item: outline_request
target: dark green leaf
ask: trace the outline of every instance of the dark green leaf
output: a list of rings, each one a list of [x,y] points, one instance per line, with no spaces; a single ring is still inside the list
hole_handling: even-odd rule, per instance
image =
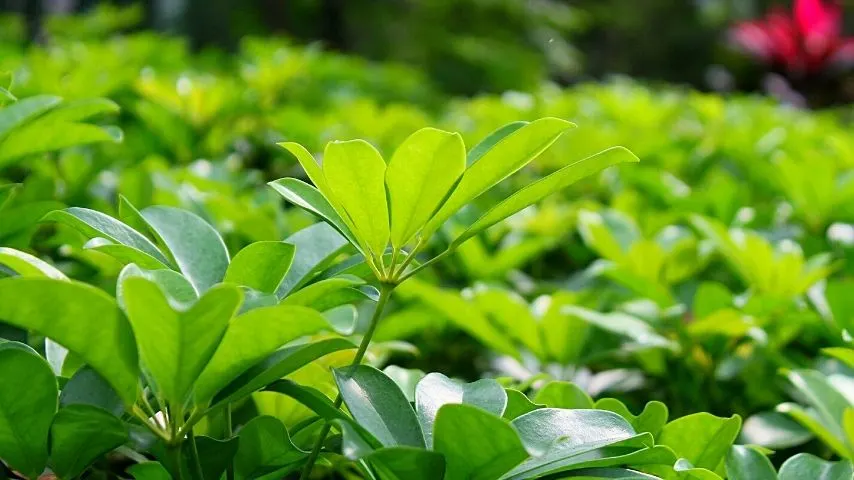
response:
[[[773,466],[768,458],[763,454],[755,449],[748,446],[740,445],[733,445],[727,455],[725,462],[725,468],[727,477],[734,480],[740,479],[761,480],[777,480],[777,475]]]
[[[296,289],[304,284],[315,274],[327,267],[348,245],[347,239],[326,223],[318,223],[300,230],[289,237],[284,241],[295,246],[294,259],[290,269],[276,292],[278,298],[283,298]]]
[[[252,419],[239,432],[239,446],[234,460],[235,468],[235,475],[237,479],[245,479],[256,478],[298,461],[307,456],[308,452],[303,451],[293,444],[287,430],[282,422],[272,416],[260,416]]]
[[[74,405],[90,405],[98,407],[111,413],[116,416],[120,416],[124,410],[122,400],[112,387],[91,367],[85,366],[75,372],[63,387],[60,395],[59,402],[62,407]]]
[[[806,479],[815,480],[849,480],[854,477],[854,465],[848,460],[843,460],[835,462],[828,462],[806,453],[799,453],[785,461],[779,470],[778,480],[802,480]]]
[[[55,415],[50,431],[50,465],[59,478],[73,478],[78,476],[94,461],[104,454],[124,444],[128,439],[128,430],[124,423],[111,413],[92,405],[75,404],[63,407]]]

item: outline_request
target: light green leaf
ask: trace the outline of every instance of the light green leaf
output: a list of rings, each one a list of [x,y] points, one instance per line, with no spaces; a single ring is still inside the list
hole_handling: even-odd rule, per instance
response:
[[[393,380],[403,392],[409,402],[411,403],[415,402],[417,385],[426,375],[422,370],[414,369],[407,369],[399,367],[395,365],[389,365],[383,369],[383,373]]]
[[[341,338],[331,338],[314,342],[287,347],[274,352],[247,370],[221,390],[213,400],[214,405],[237,401],[255,391],[260,390],[277,380],[282,378],[309,363],[328,354],[348,349],[353,349],[357,346],[348,340]]]
[[[200,295],[223,279],[229,264],[229,257],[227,249],[222,239],[214,228],[200,217],[190,212],[171,207],[153,206],[142,210],[141,214],[162,239],[174,258],[180,271],[186,276]]]
[[[56,414],[50,429],[50,463],[53,470],[59,478],[74,478],[81,474],[89,465],[101,456],[122,445],[128,440],[128,429],[122,421],[112,414],[96,406],[77,404],[61,408]]]
[[[154,257],[133,247],[117,243],[101,237],[95,237],[86,242],[83,247],[84,249],[91,250],[105,254],[112,257],[121,264],[135,264],[142,268],[153,270],[169,269],[170,267]]]
[[[363,364],[334,370],[335,379],[344,402],[356,421],[373,435],[385,446],[405,446],[424,447],[424,438],[415,412],[398,386],[391,379],[375,368]]]
[[[381,444],[369,433],[358,425],[339,408],[335,406],[329,398],[315,388],[300,385],[290,380],[279,380],[268,386],[265,391],[281,393],[290,397],[308,408],[325,420],[330,422],[339,420],[350,424],[359,431],[360,436],[376,448]]]
[[[828,382],[827,378],[817,370],[790,370],[786,374],[788,379],[805,397],[818,414],[821,421],[825,426],[841,426],[844,410],[851,405],[844,396]],[[841,435],[841,431],[833,431]]]
[[[294,178],[285,178],[267,183],[288,201],[299,207],[312,213],[325,220],[347,239],[350,243],[358,248],[359,244],[348,225],[320,191],[314,187]]]
[[[67,101],[63,103],[57,108],[50,111],[38,118],[38,122],[74,122],[84,120],[97,115],[106,113],[115,114],[120,111],[119,105],[109,99],[101,98],[87,98]]]
[[[0,109],[0,140],[4,137],[13,129],[22,125],[36,117],[60,104],[63,100],[59,97],[45,95],[41,95],[22,99],[15,103]]]
[[[274,293],[284,278],[292,263],[295,247],[290,244],[278,241],[261,241],[250,244],[238,252],[229,264],[223,281],[251,288],[264,293]]]
[[[166,265],[171,264],[151,241],[140,233],[121,222],[103,213],[93,210],[75,207],[71,207],[64,210],[56,210],[45,216],[43,220],[48,221],[55,221],[69,226],[76,229],[89,238],[102,237],[114,242],[134,248]]]
[[[499,383],[492,379],[483,379],[470,383],[462,383],[453,381],[441,373],[429,373],[416,386],[415,397],[416,415],[424,433],[424,438],[429,449],[433,443],[433,426],[438,412],[443,405],[450,404],[466,404],[478,407],[498,417],[502,417],[507,405],[507,395]]]
[[[173,270],[168,269],[146,270],[140,268],[135,264],[129,264],[120,271],[116,284],[116,297],[118,304],[124,309],[126,305],[125,298],[125,280],[134,277],[139,277],[154,283],[168,298],[173,308],[187,307],[196,302],[198,296],[194,288],[184,276]]]
[[[561,452],[566,455],[587,451],[635,437],[635,432],[627,421],[615,413],[601,410],[584,409],[580,410],[571,410],[548,408],[542,408],[517,417],[512,423],[517,430],[527,450],[534,456],[540,456],[548,452],[558,440],[564,440],[560,445]]]
[[[25,345],[14,342],[0,343],[0,376],[7,387],[0,389],[0,458],[13,469],[22,473],[29,478],[37,478],[42,472],[47,462],[48,452],[48,433],[57,405],[57,383],[49,364],[34,351]]]
[[[440,408],[435,418],[434,450],[445,455],[446,469],[444,480],[464,480],[474,478],[485,480],[495,480],[527,458],[528,454],[517,433],[508,421],[472,405],[447,403]]]
[[[497,144],[505,138],[519,129],[529,124],[531,122],[521,121],[516,121],[507,124],[493,131],[489,134],[469,151],[466,160],[467,166],[470,166],[478,161]]]
[[[386,164],[377,150],[362,139],[343,142],[329,142],[324,153],[323,172],[336,201],[340,204],[355,227],[354,233],[368,249],[371,255],[378,257],[385,252],[389,240],[390,232],[388,206],[385,183]]]
[[[131,405],[136,399],[139,372],[137,362],[137,353],[133,333],[129,324],[112,298],[95,287],[72,281],[64,281],[42,278],[13,277],[0,280],[0,317],[4,322],[42,334],[52,339],[80,357],[102,375],[121,396],[126,405]],[[111,345],[106,350],[103,345]]]
[[[736,415],[729,418],[718,417],[704,412],[690,415],[677,419],[665,425],[658,439],[658,444],[668,446],[680,457],[687,459],[694,467],[716,471],[723,461],[726,454],[736,439],[741,426],[741,418]]]
[[[170,403],[183,404],[200,374],[214,354],[232,317],[240,306],[241,293],[235,286],[221,285],[210,290],[186,311],[177,311],[171,306],[168,298],[155,283],[140,277],[130,277],[123,282],[125,309],[133,328],[144,370],[159,393]]]
[[[653,437],[657,438],[662,428],[667,422],[669,413],[666,405],[658,401],[652,401],[647,403],[641,413],[637,416],[633,415],[623,403],[618,400],[611,398],[604,398],[599,400],[595,403],[593,408],[611,411],[625,418],[632,426],[637,433],[650,433]]]
[[[345,250],[348,244],[347,240],[332,227],[325,223],[317,223],[296,232],[284,241],[295,246],[295,252],[293,262],[285,278],[279,286],[276,292],[277,297],[282,298],[306,283],[314,275],[330,265],[341,252]]]
[[[557,381],[553,381],[548,383],[539,390],[533,399],[534,403],[541,404],[551,408],[578,409],[588,409],[593,408],[593,402],[590,396],[583,390],[577,386],[569,382]]]
[[[63,273],[48,263],[38,258],[24,252],[10,248],[4,247],[0,247],[0,265],[4,265],[10,268],[21,276],[44,277],[62,280],[67,278]]]
[[[776,412],[761,412],[747,418],[743,426],[740,439],[741,443],[757,445],[772,449],[785,449],[800,445],[810,440],[813,436],[807,430],[784,414]]]
[[[223,388],[244,372],[289,342],[301,337],[330,328],[325,319],[316,311],[302,307],[286,306],[274,306],[257,308],[232,319],[220,344],[211,360],[199,376],[195,388],[195,400],[197,404],[205,405]]]
[[[162,464],[153,461],[149,461],[132,465],[126,469],[128,473],[132,475],[135,480],[172,480],[172,476]]]
[[[733,445],[727,455],[725,462],[725,467],[727,478],[735,480],[739,479],[762,480],[777,480],[777,475],[773,466],[768,458],[763,454],[755,449],[748,446],[740,445]]]
[[[841,347],[830,347],[820,350],[825,354],[835,358],[839,360],[845,364],[850,368],[854,368],[854,349]]]
[[[10,164],[12,160],[25,156],[49,152],[80,145],[108,142],[117,143],[123,139],[122,131],[118,127],[110,126],[105,127],[83,123],[56,121],[42,121],[38,119],[8,133],[0,143],[0,165]]]
[[[414,133],[401,143],[392,157],[385,174],[385,181],[388,191],[391,219],[391,241],[393,246],[399,248],[409,243],[438,209],[466,168],[466,153],[461,135],[432,128],[424,128]]]
[[[445,461],[441,454],[417,448],[402,446],[383,448],[375,451],[365,457],[366,461],[375,469],[378,475],[378,480],[432,480],[441,478],[445,468]]]
[[[297,291],[284,298],[281,303],[285,305],[294,305],[311,306],[337,291],[346,288],[365,284],[364,279],[350,275],[342,275],[336,277],[320,280]]]
[[[240,430],[238,450],[234,460],[235,470],[235,478],[240,479],[249,479],[256,478],[298,461],[307,456],[308,452],[303,451],[294,445],[284,424],[273,416],[260,416],[252,419]]]
[[[503,330],[531,352],[538,358],[546,357],[543,347],[538,322],[530,312],[528,305],[522,297],[515,292],[493,288],[476,289],[472,300],[477,304],[478,308]]]
[[[807,430],[817,437],[841,456],[851,455],[848,445],[844,441],[844,432],[839,424],[826,424],[819,413],[812,409],[808,410],[797,404],[791,403],[782,403],[776,407],[776,411],[790,416]]]
[[[584,469],[568,472],[564,478],[570,478],[578,480],[607,480],[611,479],[618,480],[660,480],[658,477],[641,472],[628,469],[614,468],[592,468],[588,469]]]
[[[507,406],[503,415],[504,418],[508,420],[513,420],[518,417],[539,408],[543,408],[545,406],[532,403],[525,394],[517,390],[507,388],[505,391],[507,395]]]
[[[542,118],[518,128],[502,138],[467,168],[456,187],[448,199],[424,227],[423,236],[428,237],[456,212],[493,186],[522,168],[552,145],[565,131],[574,126],[571,122],[555,118]]]
[[[623,147],[613,147],[568,165],[549,175],[526,186],[492,208],[454,240],[452,244],[459,245],[478,233],[552,194],[559,191],[584,178],[616,164],[640,161],[635,155]]]
[[[826,461],[807,453],[799,453],[786,460],[779,469],[778,480],[801,480],[805,479],[816,480],[849,480],[854,477],[854,466],[850,460],[843,460],[835,462],[830,462]]]

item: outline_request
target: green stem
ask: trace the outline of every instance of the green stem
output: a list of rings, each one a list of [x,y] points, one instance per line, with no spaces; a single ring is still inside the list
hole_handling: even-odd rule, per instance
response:
[[[194,435],[192,427],[188,431],[188,437],[190,449],[190,454],[192,465],[193,471],[194,469],[193,475],[195,478],[195,480],[204,480],[204,476],[202,470],[197,446]]]
[[[380,289],[380,295],[368,328],[361,342],[354,358],[349,368],[361,364],[384,309],[388,301],[393,290],[396,285],[382,283]],[[327,422],[322,428],[318,438],[309,456],[300,476],[300,480],[308,480],[314,465],[321,452],[323,444],[331,429],[331,424]],[[336,408],[340,408],[343,403],[343,399],[340,394],[336,398],[334,404]]]
[[[226,407],[225,412],[226,440],[230,439],[233,435],[232,414],[231,404],[229,403]],[[234,480],[234,464],[233,460],[229,462],[226,471],[226,480]]]
[[[402,275],[398,282],[399,283],[403,282],[425,268],[435,263],[440,260],[444,257],[453,252],[453,250],[449,248],[426,262],[416,267],[411,271],[408,274]]]
[[[175,444],[167,444],[166,450],[175,476],[175,480],[183,480],[183,475],[181,465],[181,443]]]

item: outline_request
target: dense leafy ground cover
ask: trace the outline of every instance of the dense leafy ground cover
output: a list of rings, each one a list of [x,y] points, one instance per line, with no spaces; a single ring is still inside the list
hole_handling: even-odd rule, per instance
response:
[[[26,48],[0,43],[0,69],[12,72],[0,95],[0,338],[0,453],[7,476],[35,478],[48,468],[59,477],[240,478],[500,479],[563,478],[766,479],[851,478],[854,449],[854,355],[849,347],[854,316],[851,251],[854,241],[854,136],[839,115],[791,110],[758,98],[724,97],[666,88],[653,89],[627,81],[464,99],[447,98],[411,69],[364,62],[274,40],[247,40],[236,56],[189,54],[181,41],[145,33],[103,40],[95,23],[89,41],[65,40],[59,28],[49,46]]]

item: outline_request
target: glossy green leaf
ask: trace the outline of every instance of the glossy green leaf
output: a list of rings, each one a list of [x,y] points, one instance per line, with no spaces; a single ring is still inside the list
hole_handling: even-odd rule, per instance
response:
[[[334,370],[335,379],[344,402],[356,421],[373,435],[385,446],[405,446],[424,447],[424,437],[415,412],[398,386],[391,379],[375,368],[364,365]]]
[[[284,298],[291,292],[303,285],[315,274],[327,267],[348,245],[347,239],[326,223],[317,223],[296,232],[284,241],[295,246],[295,252],[293,262],[285,278],[277,289],[276,294],[279,298]]]
[[[824,425],[840,425],[842,421],[844,410],[850,406],[849,401],[835,388],[831,385],[826,377],[818,371],[810,370],[790,370],[786,375],[789,381],[805,396],[809,403],[815,410]]]
[[[133,328],[144,370],[157,392],[170,402],[181,404],[185,401],[194,383],[213,356],[225,332],[230,320],[240,306],[241,298],[239,290],[235,286],[221,285],[210,290],[186,311],[177,311],[171,306],[168,298],[155,283],[139,277],[130,277],[123,282],[125,309]]]
[[[328,323],[318,312],[303,307],[283,306],[257,308],[232,319],[219,346],[208,364],[199,376],[195,386],[195,400],[197,404],[206,404],[223,388],[244,372],[289,342],[301,337],[329,328]]]
[[[427,447],[431,447],[433,443],[433,426],[438,412],[443,405],[450,404],[465,404],[477,406],[498,417],[502,417],[507,405],[507,396],[503,388],[497,381],[490,379],[483,379],[470,383],[462,383],[454,381],[440,373],[430,373],[421,380],[416,387],[415,396],[416,413],[423,432]]]
[[[778,480],[800,480],[804,479],[817,480],[848,480],[854,477],[854,466],[850,460],[845,460],[834,462],[829,462],[809,454],[805,453],[799,453],[786,460],[781,466],[778,473]]]
[[[260,416],[254,418],[241,428],[239,435],[239,446],[234,460],[235,470],[235,479],[247,479],[256,478],[298,461],[307,456],[308,452],[303,451],[294,445],[284,424],[276,418],[269,416]]]
[[[391,226],[391,242],[394,247],[403,247],[409,243],[438,209],[466,168],[466,152],[462,137],[458,134],[431,128],[424,128],[415,132],[402,142],[393,155],[388,165],[385,176],[389,199]]]
[[[571,122],[555,118],[542,118],[516,129],[502,138],[467,168],[456,187],[447,200],[431,219],[423,229],[424,235],[428,237],[434,232],[448,219],[465,205],[479,196],[493,186],[522,168],[552,145],[565,131],[574,126]]]
[[[505,391],[507,395],[507,406],[503,415],[503,417],[509,420],[513,420],[518,417],[539,408],[543,408],[545,406],[533,403],[525,394],[517,390],[507,388]]]
[[[239,439],[236,436],[226,440],[220,440],[205,436],[196,436],[195,441],[201,470],[202,478],[217,480],[223,478],[224,474],[235,458],[238,448]],[[184,463],[184,469],[187,473],[185,477],[189,477],[196,467],[188,447],[182,450],[182,459]]]
[[[565,439],[560,445],[561,452],[566,455],[584,452],[634,437],[635,432],[627,421],[615,413],[601,410],[586,409],[582,410],[569,410],[549,408],[541,408],[518,417],[512,423],[517,430],[527,450],[534,456],[541,456],[550,450],[558,440]]]
[[[169,265],[169,261],[148,238],[121,222],[107,215],[97,211],[83,208],[73,207],[63,210],[55,210],[44,217],[44,221],[53,221],[64,224],[76,229],[89,238],[103,237],[113,242],[131,247],[149,256],[165,265]]]
[[[173,308],[188,307],[197,301],[198,296],[194,288],[184,276],[174,270],[166,269],[148,270],[140,268],[135,264],[127,264],[120,272],[117,280],[116,293],[116,299],[121,307],[125,309],[125,280],[134,277],[139,277],[154,283],[169,300]]]
[[[59,399],[59,403],[61,407],[76,405],[88,405],[98,407],[118,417],[125,411],[122,400],[109,384],[94,370],[88,366],[84,366],[75,372],[62,388]]]
[[[589,395],[583,390],[577,386],[569,382],[557,381],[553,381],[548,383],[539,390],[533,399],[534,403],[541,404],[551,408],[580,409],[586,409],[593,408],[593,401]]]
[[[467,167],[478,161],[488,152],[493,149],[496,145],[506,137],[529,123],[525,121],[515,121],[502,126],[493,131],[489,134],[468,152],[466,160]]]
[[[820,413],[813,409],[807,409],[797,404],[787,402],[780,404],[776,407],[776,411],[788,415],[841,456],[845,456],[850,454],[849,447],[844,440],[844,433],[840,424],[829,424],[825,423]]]
[[[670,447],[679,456],[688,460],[694,467],[714,471],[720,466],[738,434],[741,426],[741,419],[737,415],[729,418],[717,417],[708,413],[696,413],[672,421],[664,426],[658,439],[658,443]]]
[[[516,432],[509,422],[491,413],[472,405],[447,403],[439,409],[435,419],[434,450],[445,455],[446,467],[445,480],[462,480],[472,478],[487,480],[497,479],[529,456]]]
[[[389,365],[383,369],[383,373],[393,380],[398,386],[404,394],[410,403],[415,402],[417,385],[426,375],[423,371],[415,369],[407,369],[401,368],[395,365]]]
[[[747,444],[759,445],[771,449],[785,449],[800,445],[812,439],[810,432],[784,414],[776,412],[761,412],[746,418],[741,433],[740,442]]]
[[[77,404],[63,407],[56,414],[50,429],[50,466],[59,478],[73,478],[78,476],[93,462],[106,453],[124,444],[128,439],[128,429],[122,421],[112,414],[96,406]]]
[[[365,281],[360,278],[350,275],[343,275],[339,276],[320,280],[297,291],[282,300],[281,304],[288,305],[293,305],[312,306],[334,292],[346,288],[365,284]]]
[[[314,214],[323,219],[331,225],[353,245],[358,247],[359,243],[348,225],[320,191],[314,187],[294,178],[285,178],[267,183],[287,200],[297,206]]]
[[[432,480],[441,478],[445,468],[445,459],[438,453],[416,448],[404,446],[395,446],[397,447],[383,448],[375,451],[365,457],[367,462],[373,467],[378,476],[378,480]]]
[[[12,160],[29,155],[49,152],[75,146],[96,143],[111,142],[116,143],[122,141],[123,133],[119,128],[114,126],[103,126],[66,121],[38,120],[22,126],[7,134],[0,142],[0,165],[9,164]]]
[[[152,461],[148,461],[135,464],[127,468],[127,472],[132,475],[135,480],[172,480],[172,476],[162,464]]]
[[[15,128],[20,126],[62,103],[61,97],[46,95],[40,95],[22,99],[19,101],[0,109],[0,138],[2,138]]]
[[[112,298],[98,289],[81,283],[41,278],[14,277],[0,280],[0,318],[7,323],[35,331],[52,339],[80,357],[102,375],[121,396],[127,406],[135,402],[138,383],[137,353],[132,329]],[[51,302],[45,302],[44,298],[50,298]],[[111,345],[106,350],[103,345]]]
[[[62,280],[67,278],[63,273],[48,263],[36,257],[21,251],[5,247],[0,247],[0,264],[7,266],[22,276],[45,277]]]
[[[725,462],[725,468],[727,477],[731,479],[770,480],[777,480],[777,475],[775,470],[769,459],[763,454],[755,449],[748,446],[740,445],[733,445],[727,455]]]
[[[49,365],[37,353],[27,346],[13,342],[0,343],[0,376],[7,387],[0,389],[0,457],[12,468],[31,478],[36,478],[41,474],[47,462],[48,454],[48,432],[57,408],[57,382]]]
[[[595,402],[593,408],[611,411],[625,418],[632,426],[637,433],[642,433],[647,432],[657,438],[662,428],[667,422],[669,413],[665,404],[657,401],[648,402],[641,413],[636,416],[632,414],[624,404],[618,400],[611,398],[604,398]]]
[[[640,161],[633,153],[623,147],[613,147],[583,159],[572,163],[549,175],[526,186],[492,208],[454,240],[454,244],[461,244],[478,233],[552,194],[559,191],[584,178],[616,164]]]
[[[238,252],[229,264],[223,281],[252,288],[258,291],[266,293],[274,293],[284,278],[291,265],[295,249],[293,245],[277,241],[262,241],[250,244]]]
[[[330,142],[324,151],[323,171],[329,187],[355,227],[354,233],[365,245],[373,256],[382,255],[389,241],[390,229],[385,180],[386,164],[377,150],[363,139],[343,142]]]
[[[334,405],[332,401],[326,396],[315,388],[300,385],[290,380],[280,380],[268,385],[265,391],[281,393],[290,397],[308,408],[327,421],[331,422],[339,420],[350,424],[355,427],[356,425],[344,412]],[[381,446],[376,440],[371,434],[357,427],[361,437],[368,441],[375,447]]]
[[[260,390],[311,362],[328,354],[348,349],[353,349],[357,346],[348,340],[341,338],[332,338],[309,343],[283,348],[274,352],[247,370],[221,390],[217,394],[213,401],[214,405],[237,401],[255,391]]]
[[[621,480],[658,480],[658,477],[634,470],[615,468],[591,468],[568,472],[563,478],[570,478],[578,480],[606,480],[610,479]]]
[[[223,279],[229,264],[229,257],[227,249],[221,237],[213,227],[200,217],[190,212],[171,207],[153,206],[142,210],[141,214],[162,239],[174,258],[180,271],[186,276],[200,294]]]
[[[95,237],[86,242],[82,248],[99,252],[114,258],[118,262],[124,264],[135,264],[142,268],[153,270],[166,269],[170,267],[159,260],[133,247],[113,242],[107,239],[99,237]]]

